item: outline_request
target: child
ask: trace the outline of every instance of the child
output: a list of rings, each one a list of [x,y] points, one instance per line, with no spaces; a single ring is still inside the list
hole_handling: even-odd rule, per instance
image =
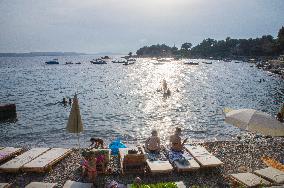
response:
[[[83,174],[82,174],[83,176],[87,175],[88,179],[91,181],[95,181],[97,175],[96,166],[96,158],[94,156],[88,155],[90,156],[86,156],[83,160],[82,169],[83,167]]]

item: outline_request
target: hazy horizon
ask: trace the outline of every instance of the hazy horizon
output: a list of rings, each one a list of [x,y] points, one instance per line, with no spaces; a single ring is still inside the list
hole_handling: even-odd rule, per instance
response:
[[[280,0],[252,0],[248,1],[242,0],[237,1],[229,0],[220,0],[216,1],[206,0],[124,0],[117,1],[113,0],[87,0],[83,1],[69,0],[52,0],[48,1],[28,0],[24,1],[18,0],[2,0],[0,3],[0,53],[52,52],[100,53],[104,52],[123,53],[134,52],[142,46],[154,44],[166,44],[170,46],[176,45],[178,48],[184,42],[191,42],[194,46],[206,38],[213,38],[219,40],[229,37],[234,38],[255,38],[264,35],[271,35],[275,38],[279,30],[284,24],[284,1]]]

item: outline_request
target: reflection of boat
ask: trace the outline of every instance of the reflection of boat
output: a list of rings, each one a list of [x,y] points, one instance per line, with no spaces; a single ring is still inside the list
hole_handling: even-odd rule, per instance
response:
[[[127,63],[127,61],[121,60],[122,61],[117,60],[113,60],[112,63]]]
[[[186,62],[183,64],[190,65],[199,65],[199,63],[197,62]]]
[[[47,64],[59,64],[58,59],[53,59],[53,60],[45,62]]]
[[[72,62],[65,62],[66,65],[73,64]]]
[[[94,61],[94,59],[90,61],[92,64],[107,64],[106,61],[105,61],[101,59],[95,59]]]

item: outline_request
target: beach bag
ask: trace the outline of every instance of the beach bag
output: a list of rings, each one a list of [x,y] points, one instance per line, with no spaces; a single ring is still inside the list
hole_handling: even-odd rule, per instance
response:
[[[114,141],[109,144],[109,148],[111,149],[111,154],[114,155],[118,155],[119,151],[119,148],[127,148],[126,145],[123,144],[120,140],[121,139],[118,139]]]

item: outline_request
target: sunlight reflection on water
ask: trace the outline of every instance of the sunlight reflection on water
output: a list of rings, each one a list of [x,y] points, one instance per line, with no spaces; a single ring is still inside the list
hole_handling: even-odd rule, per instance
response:
[[[176,126],[182,127],[185,138],[189,136],[189,140],[196,141],[222,139],[229,139],[240,133],[239,129],[224,123],[223,109],[227,107],[236,108],[254,108],[274,115],[283,101],[284,85],[283,80],[276,76],[272,76],[266,72],[251,67],[246,63],[229,63],[213,61],[211,65],[200,63],[196,65],[186,65],[181,61],[159,62],[148,59],[138,59],[136,64],[127,66],[110,63],[106,65],[93,65],[87,62],[95,56],[76,56],[72,57],[58,57],[61,62],[67,61],[82,62],[82,65],[63,65],[47,66],[42,63],[50,57],[16,58],[0,58],[0,103],[16,102],[17,106],[18,121],[14,123],[5,122],[1,123],[0,144],[4,146],[18,145],[47,146],[58,146],[67,147],[76,145],[75,135],[68,134],[65,129],[70,110],[70,105],[65,106],[54,103],[61,101],[63,97],[71,97],[76,91],[78,95],[80,108],[85,130],[81,137],[82,145],[87,145],[90,137],[94,136],[103,138],[109,141],[119,137],[126,142],[142,142],[149,136],[152,129],[157,129],[162,140],[166,141]],[[160,91],[162,79],[165,79],[171,92],[171,96],[165,97]],[[257,82],[262,77],[267,81],[261,83]],[[190,60],[194,62],[201,62],[207,60]]]

